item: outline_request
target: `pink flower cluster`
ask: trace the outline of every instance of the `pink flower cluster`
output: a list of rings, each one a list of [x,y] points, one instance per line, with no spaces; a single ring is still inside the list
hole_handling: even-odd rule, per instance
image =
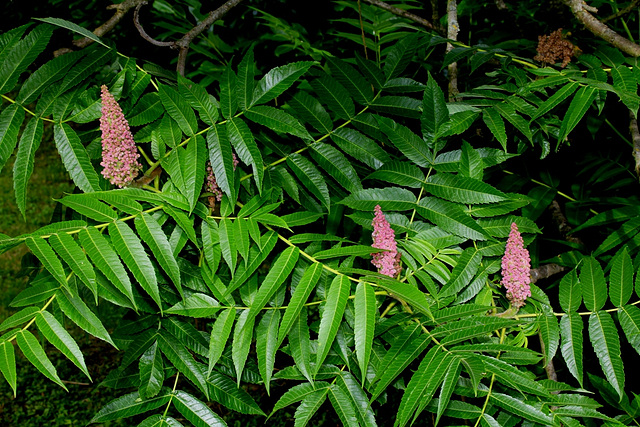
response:
[[[221,201],[223,194],[217,183],[210,161],[207,161],[207,175],[206,179],[205,186],[206,191],[213,193],[214,196],[217,201]],[[233,164],[234,172],[239,162],[234,152],[233,155]]]
[[[501,283],[507,290],[507,296],[513,308],[521,308],[525,303],[526,298],[531,296],[530,285],[531,280],[530,277],[530,258],[528,250],[524,248],[524,243],[516,224],[512,222],[511,231],[507,240],[505,253],[502,259],[502,274],[503,278]]]
[[[104,169],[101,174],[113,184],[121,188],[131,184],[143,166],[138,162],[139,155],[128,123],[119,105],[106,86],[102,85],[101,90],[102,106],[100,122],[100,128],[102,132],[102,160],[101,165]]]
[[[401,256],[397,249],[397,244],[395,240],[395,233],[386,218],[382,212],[381,208],[378,204],[374,209],[375,215],[372,223],[374,230],[372,234],[373,240],[372,248],[383,249],[386,251],[372,254],[373,259],[372,264],[378,268],[379,273],[395,278],[399,275],[401,271],[400,258]]]

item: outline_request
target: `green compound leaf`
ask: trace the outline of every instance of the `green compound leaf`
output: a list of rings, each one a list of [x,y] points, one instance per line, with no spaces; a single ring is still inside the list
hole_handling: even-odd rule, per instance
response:
[[[35,336],[27,330],[22,330],[17,333],[16,340],[18,345],[25,357],[44,375],[52,381],[59,385],[63,388],[68,391],[66,387],[60,379],[55,368],[48,358],[44,350]]]
[[[318,335],[318,349],[316,355],[315,373],[317,374],[328,353],[335,338],[345,310],[350,290],[350,281],[345,275],[337,275],[333,280],[327,293],[327,301],[321,319]]]

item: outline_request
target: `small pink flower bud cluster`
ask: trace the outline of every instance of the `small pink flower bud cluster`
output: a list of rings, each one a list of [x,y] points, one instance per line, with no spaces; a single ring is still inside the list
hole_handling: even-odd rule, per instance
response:
[[[217,183],[210,161],[207,161],[207,175],[206,179],[205,186],[206,191],[213,193],[213,194],[217,201],[221,201],[223,194]],[[234,172],[239,162],[234,152],[233,155],[233,167]]]
[[[102,106],[100,122],[100,127],[102,134],[102,160],[101,165],[104,169],[101,174],[113,184],[121,188],[131,184],[143,166],[138,162],[139,155],[128,123],[119,105],[106,86],[102,85],[101,90]]]
[[[530,258],[528,250],[524,248],[524,243],[516,224],[512,222],[511,231],[507,240],[505,253],[502,259],[502,274],[503,278],[501,283],[507,290],[507,297],[510,301],[512,306],[516,309],[522,307],[525,303],[526,298],[531,296],[530,285],[531,280],[530,277]]]
[[[400,259],[401,255],[397,250],[397,244],[395,240],[395,233],[386,218],[382,212],[381,208],[378,204],[374,209],[375,215],[372,223],[374,230],[372,234],[373,240],[372,248],[383,249],[386,251],[372,254],[373,259],[372,264],[378,268],[379,273],[392,277],[397,277],[401,271]]]

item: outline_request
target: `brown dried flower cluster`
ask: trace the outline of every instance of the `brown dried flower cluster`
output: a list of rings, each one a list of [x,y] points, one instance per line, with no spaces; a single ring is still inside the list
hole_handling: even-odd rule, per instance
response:
[[[538,45],[537,50],[538,54],[534,58],[534,60],[549,64],[553,64],[562,59],[562,68],[566,67],[574,54],[574,45],[563,37],[562,32],[562,28],[560,28],[549,35],[538,36]]]

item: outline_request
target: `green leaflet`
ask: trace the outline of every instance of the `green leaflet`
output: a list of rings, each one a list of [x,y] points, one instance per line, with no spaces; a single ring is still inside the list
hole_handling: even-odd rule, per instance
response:
[[[220,102],[221,112],[224,118],[229,119],[237,112],[238,104],[236,92],[237,92],[237,78],[229,63],[221,75],[220,82]]]
[[[525,419],[533,421],[543,425],[554,425],[552,418],[544,413],[540,410],[520,400],[505,394],[494,392],[491,396],[492,401],[498,406],[508,411]]]
[[[118,214],[111,208],[105,204],[94,198],[86,197],[81,194],[73,195],[66,196],[59,200],[59,202],[66,206],[87,217],[99,222],[109,222],[118,219]]]
[[[235,180],[233,162],[233,156],[230,143],[228,138],[227,131],[220,125],[213,125],[207,134],[207,142],[209,150],[209,158],[211,165],[217,184],[224,193],[229,197],[231,202],[235,203],[237,196],[237,190]]]
[[[389,155],[373,140],[356,130],[344,127],[335,130],[331,135],[331,139],[340,149],[353,158],[365,164],[371,168],[377,169],[390,160]]]
[[[353,209],[373,212],[376,205],[380,205],[383,211],[403,211],[415,208],[417,199],[415,195],[410,191],[399,187],[388,187],[384,188],[380,188],[366,189],[355,192],[343,199],[338,203],[344,204]]]
[[[361,372],[362,378],[366,378],[366,374],[369,363],[370,355],[373,344],[373,339],[376,320],[376,303],[374,289],[368,283],[359,282],[356,289],[354,304],[355,308],[355,320],[354,329],[355,349],[358,362]]]
[[[419,136],[414,133],[408,128],[390,119],[379,116],[375,116],[378,122],[382,131],[387,135],[392,143],[410,160],[417,165],[423,167],[430,167],[434,162],[433,154],[430,149]]]
[[[321,319],[318,335],[318,347],[316,355],[315,375],[318,372],[328,353],[335,338],[345,310],[348,297],[350,293],[350,282],[346,276],[342,275],[337,275],[333,280],[327,294],[327,301]]]
[[[262,184],[264,177],[264,164],[260,150],[247,124],[239,118],[232,118],[227,121],[226,128],[229,140],[235,149],[238,156],[242,162],[252,166],[253,176],[260,193],[262,190]]]
[[[366,80],[356,69],[346,62],[335,57],[328,57],[327,60],[331,68],[334,77],[344,86],[357,102],[363,105],[367,105],[373,98],[373,93],[371,89],[371,86]]]
[[[590,340],[597,355],[604,373],[608,381],[621,398],[624,393],[624,386],[625,380],[622,361],[620,357],[620,344],[617,329],[610,314],[602,311],[598,311],[589,316],[589,334]]]
[[[460,375],[461,369],[461,363],[460,358],[455,357],[448,367],[447,372],[445,373],[439,396],[437,410],[437,415],[435,425],[437,425],[442,415],[445,414],[450,402],[453,404],[456,401],[449,401]]]
[[[482,255],[474,248],[467,248],[462,253],[455,266],[447,283],[442,287],[438,296],[439,299],[445,298],[449,296],[457,294],[469,284],[479,268],[482,260]]]
[[[22,330],[17,333],[16,338],[17,343],[24,356],[44,375],[52,381],[59,385],[63,388],[68,391],[66,387],[60,379],[55,368],[48,358],[44,350],[35,336],[27,330]]]
[[[81,351],[73,338],[63,327],[53,315],[46,311],[40,311],[36,319],[36,324],[42,335],[71,361],[91,380],[91,378],[88,371]]]
[[[486,232],[470,217],[465,213],[460,205],[443,200],[430,197],[426,197],[421,199],[415,208],[420,215],[429,220],[443,229],[459,236],[475,240],[486,240]]]
[[[13,153],[18,139],[17,139],[20,128],[25,116],[25,111],[16,104],[11,104],[0,113],[0,169],[1,171],[8,159]]]
[[[46,47],[52,34],[53,30],[51,27],[44,25],[39,25],[21,40],[14,45],[3,60],[0,70],[0,94],[4,94],[12,90],[17,82],[20,76]]]
[[[356,417],[356,413],[348,394],[342,389],[334,384],[329,389],[329,394],[328,392],[329,399],[334,409],[345,426],[355,427],[359,427],[359,423]]]
[[[192,108],[180,94],[174,89],[165,85],[159,85],[158,90],[158,94],[163,105],[168,114],[177,122],[183,132],[189,136],[194,136],[198,129],[197,120]]]
[[[110,47],[100,40],[100,38],[90,31],[72,22],[63,19],[57,18],[48,17],[46,18],[34,18],[34,19],[64,28],[70,30],[90,39],[98,43],[107,48]]]
[[[363,188],[357,173],[351,164],[342,153],[330,145],[318,142],[312,146],[311,156],[323,169],[343,187],[350,192],[357,191]]]
[[[300,154],[295,153],[287,157],[287,164],[302,183],[321,203],[327,211],[330,209],[330,197],[328,188],[324,178],[316,167],[308,160]]]
[[[506,131],[503,119],[498,111],[495,107],[491,107],[483,110],[483,120],[491,132],[496,138],[500,143],[504,150],[506,151],[507,137]]]
[[[563,101],[573,94],[580,85],[576,82],[570,82],[559,89],[542,104],[538,109],[531,119],[532,121],[544,115],[553,109]]]
[[[257,415],[266,415],[249,394],[242,388],[238,388],[237,384],[230,378],[218,372],[213,371],[211,376],[207,380],[211,399],[221,404],[230,409],[244,414]]]
[[[256,348],[259,370],[265,384],[268,394],[270,389],[270,383],[275,363],[275,356],[278,346],[277,337],[278,339],[278,325],[280,321],[281,315],[279,310],[267,310],[264,314],[256,329]]]
[[[327,75],[326,75],[318,79],[311,81],[311,85],[317,93],[321,101],[327,104],[330,110],[334,112],[340,119],[348,120],[355,116],[355,107],[351,98],[347,91],[338,81]]]
[[[90,334],[108,343],[117,348],[111,337],[100,320],[87,306],[78,296],[72,296],[65,290],[58,290],[56,293],[56,301],[65,315],[78,326]]]
[[[158,339],[158,346],[162,352],[173,365],[201,391],[208,397],[208,388],[206,383],[206,379],[202,370],[193,357],[177,338],[166,330],[161,330]]]
[[[64,233],[50,235],[49,242],[51,246],[55,251],[67,264],[76,275],[93,293],[97,300],[97,286],[95,278],[96,276],[92,265],[87,258],[86,254],[82,250],[71,235]]]
[[[100,190],[98,175],[92,165],[88,155],[77,134],[69,125],[63,123],[54,125],[54,140],[58,151],[62,159],[64,165],[76,185],[84,192],[91,192]]]
[[[213,325],[211,333],[208,356],[209,362],[207,373],[207,376],[210,376],[214,367],[220,358],[223,352],[231,332],[232,327],[235,320],[235,309],[229,308],[220,313]]]
[[[558,325],[558,321],[553,313],[545,313],[538,318],[538,322],[541,339],[544,344],[544,348],[545,360],[547,364],[550,362],[555,355],[559,344],[560,335],[560,330]]]
[[[168,313],[197,318],[203,318],[212,316],[222,308],[219,305],[218,301],[205,294],[199,293],[193,293],[165,311]]]
[[[2,341],[0,344],[0,370],[9,384],[13,392],[14,398],[16,397],[17,385],[17,377],[15,356],[15,352],[12,341]]]
[[[179,93],[199,114],[200,119],[205,123],[210,126],[214,125],[218,118],[218,108],[214,105],[215,99],[214,100],[211,94],[210,96],[203,87],[194,83],[182,76],[178,74],[178,89]]]
[[[56,280],[60,284],[68,288],[68,284],[66,275],[62,266],[62,264],[51,247],[45,239],[37,237],[28,237],[25,242],[27,246],[42,263],[45,268],[47,269]]]
[[[135,218],[135,224],[137,232],[149,247],[162,268],[167,274],[176,287],[183,299],[184,297],[179,267],[168,240],[159,223],[152,216],[144,212]]]
[[[140,379],[139,392],[142,399],[152,398],[160,392],[164,378],[164,365],[162,361],[162,357],[156,341],[152,346],[147,349],[140,358],[139,363]]]
[[[561,123],[558,140],[558,144],[564,141],[569,133],[573,130],[578,123],[583,117],[594,100],[597,94],[597,89],[590,86],[584,86],[575,94]]]
[[[162,305],[158,287],[157,279],[152,265],[139,239],[127,224],[121,221],[116,221],[109,224],[108,229],[115,249],[121,257],[138,282],[142,287],[156,303],[162,313]]]
[[[431,399],[435,391],[442,381],[448,367],[452,360],[452,358],[438,348],[439,347],[433,347],[422,360],[417,370],[413,375],[403,395],[398,412],[395,424],[397,426],[405,426],[416,410],[414,421],[421,411],[420,407],[424,408]]]
[[[418,35],[414,33],[402,38],[400,41],[396,42],[388,52],[386,56],[383,68],[384,75],[386,76],[386,81],[398,76],[406,68],[414,54],[417,46]]]
[[[250,105],[253,98],[253,94],[255,85],[255,81],[256,65],[254,59],[253,45],[249,48],[238,66],[237,80],[236,89],[238,106],[242,110],[246,110]]]
[[[254,297],[253,302],[250,308],[247,321],[252,321],[273,297],[273,296],[279,288],[289,276],[294,268],[299,256],[299,249],[296,247],[287,247],[272,265],[268,273]]]
[[[135,307],[135,303],[132,291],[132,286],[128,276],[118,256],[104,236],[93,227],[88,227],[79,231],[79,240],[86,253],[99,270],[109,279],[118,290],[128,297]]]
[[[450,126],[449,112],[446,105],[443,92],[438,86],[434,78],[429,74],[427,84],[424,93],[422,103],[421,126],[423,136],[429,148],[434,148],[439,137],[447,132]]]
[[[164,387],[158,395],[152,398],[144,400],[140,398],[139,392],[134,392],[113,400],[105,406],[92,418],[91,423],[100,422],[134,416],[160,407],[168,403],[171,399],[171,389]]]
[[[299,315],[294,321],[288,332],[289,347],[296,366],[302,375],[311,383],[313,383],[313,376],[311,371],[310,358],[310,339],[308,323],[307,311],[306,307],[303,307]]]
[[[560,318],[560,331],[562,339],[561,352],[569,370],[573,376],[577,379],[581,387],[583,383],[583,322],[579,314],[575,313],[571,313]]]
[[[279,109],[269,106],[259,105],[261,106],[255,106],[245,112],[245,116],[250,120],[256,123],[267,127],[279,133],[287,133],[291,135],[299,137],[306,141],[312,141],[313,139],[305,128],[294,117]]]
[[[329,390],[328,386],[310,394],[304,398],[296,410],[294,416],[295,420],[294,427],[304,427],[325,401]]]
[[[416,119],[420,117],[421,103],[419,100],[405,96],[380,96],[373,101],[370,105],[370,108],[377,112]]]
[[[17,205],[24,218],[26,218],[25,210],[26,208],[27,184],[33,171],[35,153],[39,147],[42,139],[43,131],[43,121],[34,118],[29,121],[21,135],[15,160],[13,170],[14,189]]]
[[[264,104],[272,100],[280,95],[287,89],[316,62],[311,61],[301,61],[292,63],[270,70],[257,84],[254,90],[251,102],[246,108],[250,108],[255,105]]]
[[[419,188],[425,179],[425,177],[420,168],[409,162],[393,161],[387,163],[366,177],[367,180],[372,179],[382,180],[400,186]]]
[[[321,276],[323,267],[321,263],[314,263],[308,267],[297,285],[286,308],[278,333],[278,348],[289,332],[299,315],[312,291],[315,287]]]
[[[607,286],[602,268],[597,260],[592,257],[587,257],[583,259],[580,271],[580,283],[585,305],[589,311],[594,312],[600,310],[606,302],[607,296]]]
[[[302,91],[295,94],[289,102],[293,108],[296,116],[313,126],[317,131],[323,134],[331,133],[333,127],[333,123],[330,116],[320,102],[315,98],[305,92]]]
[[[236,373],[237,381],[238,385],[239,385],[244,367],[248,356],[253,336],[253,333],[255,317],[249,317],[249,310],[244,310],[239,317],[234,330],[232,348],[232,358]]]
[[[193,211],[202,189],[205,177],[205,166],[208,155],[204,139],[199,135],[190,139],[185,149],[181,147],[176,147],[163,164],[163,165],[172,178],[172,180],[178,189],[186,198],[189,204],[189,214]]]
[[[0,325],[0,331],[2,331],[13,328],[19,326],[28,321],[32,320],[40,311],[37,307],[26,307],[4,320]]]
[[[189,421],[197,427],[208,427],[227,426],[226,422],[216,414],[206,405],[201,401],[190,394],[180,390],[174,392],[174,400],[172,401],[178,411]]]
[[[422,187],[430,193],[451,202],[474,204],[483,203],[493,203],[500,202],[507,199],[506,195],[492,186],[476,179],[445,173],[439,173],[429,177]]]
[[[359,424],[367,427],[373,427],[377,425],[374,414],[366,395],[361,386],[349,372],[341,371],[339,376],[337,378],[337,383],[348,395],[355,409]]]
[[[609,297],[612,303],[617,307],[622,307],[628,302],[633,292],[633,282],[634,270],[632,260],[625,245],[616,255],[612,261],[612,266],[609,278],[610,283],[609,290]]]

